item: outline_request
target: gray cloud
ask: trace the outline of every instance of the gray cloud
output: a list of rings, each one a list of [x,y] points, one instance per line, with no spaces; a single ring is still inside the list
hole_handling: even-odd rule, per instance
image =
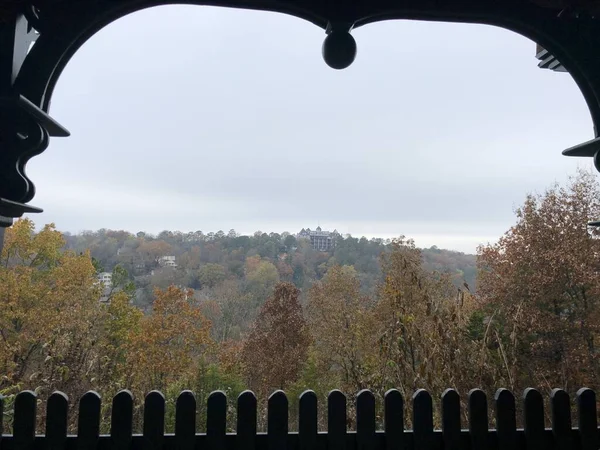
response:
[[[508,31],[481,26],[398,21],[375,24],[354,31],[359,51],[355,64],[343,72],[330,70],[320,58],[323,30],[291,17],[268,13],[196,7],[175,6],[151,9],[124,18],[101,31],[76,54],[59,81],[50,113],[73,132],[69,139],[53,139],[49,149],[30,163],[28,172],[39,190],[33,203],[46,209],[37,222],[54,221],[59,228],[72,231],[105,227],[155,231],[165,229],[200,230],[283,231],[317,224],[367,236],[413,235],[418,243],[473,251],[478,243],[495,239],[514,222],[513,209],[530,193],[573,174],[578,162],[588,168],[590,160],[570,160],[559,155],[563,149],[593,137],[588,108],[570,76],[537,69],[533,43]]]

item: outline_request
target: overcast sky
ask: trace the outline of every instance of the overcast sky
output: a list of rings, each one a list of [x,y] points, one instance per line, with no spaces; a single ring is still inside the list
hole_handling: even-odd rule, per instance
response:
[[[538,69],[534,43],[509,31],[483,26],[403,21],[376,23],[353,31],[359,49],[355,63],[343,72],[330,69],[320,57],[324,31],[300,19],[272,13],[187,6],[153,8],[128,16],[105,28],[80,49],[65,69],[53,97],[51,114],[73,133],[70,138],[53,138],[47,151],[29,162],[28,173],[38,188],[33,204],[46,210],[33,218],[38,224],[55,222],[59,229],[72,232],[102,228],[155,232],[170,230],[297,232],[302,227],[333,229],[359,236],[395,237],[402,234],[414,238],[417,244],[474,252],[478,244],[495,240],[515,222],[514,211],[528,192],[538,191],[575,173],[577,165],[592,167],[591,159],[571,159],[561,156],[561,150],[594,137],[590,116],[583,97],[569,75]]]

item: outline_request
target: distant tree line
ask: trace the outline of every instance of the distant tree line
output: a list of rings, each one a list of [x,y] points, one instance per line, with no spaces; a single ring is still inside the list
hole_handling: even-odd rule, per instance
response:
[[[197,290],[216,288],[228,281],[244,282],[248,274],[248,265],[254,268],[259,263],[270,263],[260,267],[259,273],[269,278],[291,282],[300,289],[305,289],[322,278],[330,267],[337,265],[353,266],[357,272],[364,292],[372,292],[381,278],[380,255],[390,248],[391,240],[358,238],[347,235],[336,240],[336,247],[327,252],[315,251],[307,240],[298,239],[291,233],[266,233],[258,231],[251,236],[240,235],[233,230],[226,233],[219,231],[215,233],[164,231],[155,236],[144,232],[133,234],[128,232],[102,229],[97,231],[88,231],[73,235],[65,232],[66,247],[77,252],[89,251],[99,270],[112,271],[116,265],[126,269],[138,288],[147,288],[148,295],[140,298],[139,305],[143,306],[151,301],[151,292],[154,287],[164,287],[173,284]],[[476,263],[475,256],[433,247],[422,250],[423,261],[427,270],[447,273],[458,288],[466,282],[473,291],[476,287]],[[176,256],[177,270],[161,267],[160,258],[169,255]],[[264,284],[264,280],[256,280],[257,284]]]

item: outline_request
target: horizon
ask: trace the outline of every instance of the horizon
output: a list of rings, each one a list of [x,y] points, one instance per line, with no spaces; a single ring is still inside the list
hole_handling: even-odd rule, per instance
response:
[[[201,230],[204,235],[221,231],[227,234],[230,230],[234,230],[238,236],[252,236],[259,231],[266,234],[275,233],[281,234],[286,233],[296,236],[302,228],[314,230],[317,227],[301,227],[293,231],[286,229],[279,231],[260,229],[254,231],[238,230],[231,228],[204,231],[200,229],[187,231],[172,229],[162,229],[157,231],[141,230],[134,231],[125,229],[106,227],[102,227],[94,229],[84,229],[75,231],[62,229],[55,224],[56,230],[64,234],[69,234],[75,236],[90,232],[94,233],[101,230],[114,231],[123,231],[132,234],[134,237],[137,233],[142,232],[156,239],[160,233],[165,231],[184,234]],[[391,240],[397,239],[410,240],[414,241],[416,247],[422,249],[429,249],[435,247],[441,250],[462,253],[466,255],[476,255],[477,251],[471,252],[453,248],[443,247],[433,242],[434,235],[426,237],[425,239],[414,239],[413,237],[401,234],[394,235],[360,234],[342,232],[339,228],[331,227],[326,227],[322,225],[316,225],[321,227],[324,231],[332,231],[337,230],[340,235],[345,238],[350,237],[360,239],[364,237],[370,240],[374,239]],[[26,217],[36,222],[36,231],[39,231],[45,224],[41,225],[35,221],[35,217]],[[492,240],[479,245],[484,245],[492,243]],[[428,242],[424,246],[423,242]],[[461,240],[460,236],[457,240]]]

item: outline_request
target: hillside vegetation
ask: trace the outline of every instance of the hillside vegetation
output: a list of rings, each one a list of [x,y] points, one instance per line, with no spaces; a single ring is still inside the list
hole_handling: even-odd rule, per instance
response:
[[[298,239],[290,233],[266,233],[258,231],[251,236],[240,235],[233,230],[204,233],[200,231],[184,233],[176,231],[163,231],[156,236],[143,232],[135,234],[123,231],[101,229],[97,231],[89,231],[74,235],[65,232],[66,248],[78,252],[89,251],[97,264],[98,270],[111,272],[118,265],[126,270],[137,287],[145,291],[138,299],[138,305],[145,306],[151,302],[151,292],[154,287],[166,287],[171,284],[203,291],[219,289],[225,284],[231,288],[234,284],[243,292],[249,285],[258,284],[271,286],[278,281],[289,281],[302,290],[306,290],[315,282],[321,280],[329,268],[337,265],[352,266],[358,274],[363,292],[372,293],[381,279],[381,256],[390,249],[391,240],[359,238],[347,236],[337,238],[335,248],[327,252],[313,250],[307,240]],[[459,288],[466,282],[474,291],[476,283],[476,256],[432,247],[421,250],[425,270],[447,274]],[[161,267],[161,259],[165,256],[174,256],[178,267]]]
[[[174,400],[182,389],[191,389],[197,397],[199,430],[204,430],[206,397],[215,389],[226,391],[231,404],[243,389],[252,389],[260,399],[259,427],[264,427],[266,397],[276,389],[284,389],[290,397],[290,423],[297,423],[298,394],[312,388],[322,402],[334,387],[352,396],[362,389],[372,389],[380,409],[385,391],[396,387],[407,400],[417,388],[426,388],[436,400],[448,386],[464,394],[476,386],[491,394],[502,386],[517,393],[530,386],[547,392],[559,386],[573,395],[579,387],[600,388],[600,362],[597,356],[600,336],[600,233],[586,224],[600,216],[600,188],[592,175],[582,172],[566,186],[551,186],[543,195],[529,195],[517,211],[515,224],[494,244],[480,248],[477,257],[478,281],[477,292],[462,278],[473,270],[472,257],[436,249],[418,250],[411,241],[399,239],[389,242],[345,237],[332,252],[316,252],[290,235],[258,233],[251,237],[228,233],[162,233],[157,237],[106,230],[74,236],[64,235],[48,224],[38,233],[30,219],[19,220],[6,233],[0,264],[0,391],[4,397],[4,427],[10,428],[15,393],[23,389],[34,389],[43,401],[55,389],[67,393],[75,410],[77,399],[88,390],[97,390],[107,399],[123,388],[131,389],[136,399],[135,428],[139,432],[144,395],[154,388],[166,393],[166,429],[173,430]],[[98,281],[98,273],[112,269],[112,286],[107,290]],[[103,432],[107,432],[110,408],[103,408]],[[326,424],[326,408],[319,408],[319,427]],[[349,427],[354,428],[354,411],[348,411]]]

